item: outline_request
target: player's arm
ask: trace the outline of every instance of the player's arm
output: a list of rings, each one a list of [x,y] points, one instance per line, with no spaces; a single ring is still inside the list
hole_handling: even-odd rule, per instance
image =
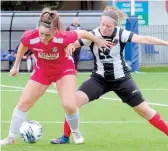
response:
[[[74,43],[70,43],[65,49],[66,54],[69,56],[71,56],[76,49],[83,46],[90,46],[92,42],[92,41],[85,39],[80,39],[76,40]]]
[[[67,55],[68,56],[72,56],[73,53],[76,49],[77,48],[81,47],[79,42],[78,41],[77,39],[74,43],[70,43],[67,47],[64,48],[66,49],[64,49]]]
[[[18,48],[18,49],[15,62],[14,64],[14,68],[15,66],[17,68],[20,63],[21,60],[28,48],[21,43]]]
[[[8,75],[12,76],[16,75],[18,71],[17,71],[21,60],[28,48],[21,43],[18,48],[17,54],[16,57],[15,62],[11,70],[10,69],[10,74]]]
[[[147,44],[160,45],[168,45],[168,42],[160,39],[149,36],[143,36],[135,34],[134,33],[131,41],[131,42],[143,44]]]
[[[89,47],[93,42],[89,40],[85,39],[81,39],[77,40],[73,43],[69,44],[65,49],[65,51],[68,56],[72,56],[73,53],[76,49],[77,51],[77,48],[84,46],[85,46]]]
[[[78,39],[86,39],[92,41],[97,44],[99,48],[100,48],[104,47],[110,49],[108,48],[113,46],[113,44],[112,43],[104,39],[102,39],[93,35],[93,34],[85,30],[76,30],[78,37]]]

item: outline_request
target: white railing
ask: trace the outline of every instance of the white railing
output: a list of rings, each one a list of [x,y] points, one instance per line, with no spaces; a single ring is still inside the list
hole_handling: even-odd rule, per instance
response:
[[[168,65],[168,46],[164,46],[156,45],[158,46],[144,45],[140,45],[139,49],[140,65]],[[146,35],[151,36],[162,39],[168,41],[168,25],[150,25],[148,26],[139,26],[139,34],[142,35]]]

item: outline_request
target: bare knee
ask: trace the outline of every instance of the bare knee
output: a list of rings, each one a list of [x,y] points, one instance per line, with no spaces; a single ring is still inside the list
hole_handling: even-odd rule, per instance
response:
[[[18,109],[24,112],[27,112],[34,104],[34,102],[30,101],[25,98],[21,98],[18,103],[17,106]]]
[[[67,103],[62,103],[64,109],[67,114],[72,114],[76,112],[77,110],[77,105],[72,103],[73,102],[65,102]]]
[[[81,91],[77,91],[76,94],[77,104],[78,108],[81,108],[84,104],[88,103],[89,99],[87,95],[83,92]]]
[[[134,107],[134,110],[141,116],[148,120],[150,120],[156,113],[156,111],[151,108],[148,104],[147,102],[142,102],[142,103]]]

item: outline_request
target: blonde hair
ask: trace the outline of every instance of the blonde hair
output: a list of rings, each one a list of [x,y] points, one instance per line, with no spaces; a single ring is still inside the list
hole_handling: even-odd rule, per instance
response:
[[[125,20],[127,18],[127,14],[126,14],[121,11],[116,7],[112,6],[106,6],[104,10],[104,12],[107,11],[113,11],[118,14],[119,20],[119,22]]]

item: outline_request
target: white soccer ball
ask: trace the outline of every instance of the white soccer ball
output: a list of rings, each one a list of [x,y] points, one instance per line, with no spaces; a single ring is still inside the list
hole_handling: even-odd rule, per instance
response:
[[[42,126],[41,126],[39,122],[31,120],[32,121],[27,121],[23,122],[19,130],[20,134],[20,137],[27,143],[35,143],[41,139],[43,134]]]

